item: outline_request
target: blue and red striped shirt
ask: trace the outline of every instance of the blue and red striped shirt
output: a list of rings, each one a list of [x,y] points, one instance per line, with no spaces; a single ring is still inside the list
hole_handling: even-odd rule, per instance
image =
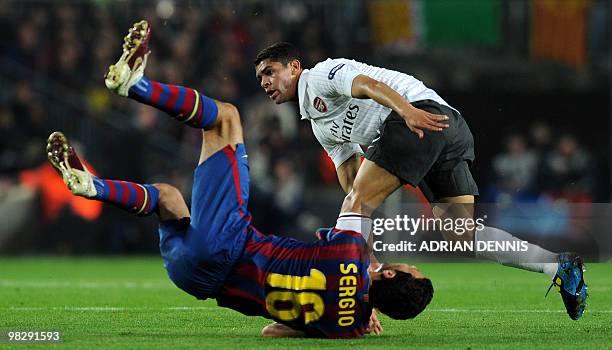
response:
[[[362,336],[367,329],[372,309],[368,299],[369,281],[368,269],[369,259],[367,244],[361,235],[355,232],[332,230],[326,232],[320,240],[311,243],[307,243],[290,238],[271,235],[265,236],[249,225],[247,241],[242,255],[233,268],[216,298],[219,306],[228,307],[247,315],[257,315],[272,319],[297,330],[303,331],[307,336],[331,338],[349,338]]]

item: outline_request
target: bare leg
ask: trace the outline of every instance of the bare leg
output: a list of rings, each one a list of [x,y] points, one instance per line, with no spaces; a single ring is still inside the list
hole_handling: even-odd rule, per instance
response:
[[[435,204],[432,209],[434,216],[443,220],[448,218],[453,219],[461,218],[466,219],[471,219],[474,215],[474,195],[462,195],[464,196],[447,197],[441,198],[438,203]],[[445,240],[450,241],[474,241],[474,230],[468,230],[464,227],[460,234],[456,233],[456,231],[448,231],[442,230],[441,233]]]
[[[239,112],[235,106],[229,103],[215,101],[218,108],[218,114],[217,119],[213,126],[210,130],[203,130],[203,142],[200,156],[199,165],[212,155],[228,145],[235,149],[236,144],[244,143],[243,134],[243,130],[241,124]]]
[[[401,186],[401,182],[397,177],[375,163],[366,159],[359,169],[354,182],[352,191],[345,197],[341,210],[342,213],[351,212],[360,214],[369,217],[383,202],[386,198]]]
[[[349,229],[360,233],[366,237],[370,253],[371,267],[375,269],[378,265],[378,260],[373,253],[373,238],[370,234],[372,223],[370,216],[391,193],[401,186],[401,184],[398,178],[373,162],[366,159],[360,167],[356,176],[351,192],[345,197],[338,220],[336,224],[336,228],[343,229]],[[358,214],[362,216],[356,218],[351,214]]]
[[[160,221],[177,220],[190,217],[189,210],[182,195],[178,189],[171,185],[163,183],[157,183],[153,185],[159,190],[158,211],[158,216]]]
[[[238,111],[232,104],[215,101],[218,107],[219,112],[217,120],[210,130],[202,131],[203,135],[203,140],[200,157],[199,164],[203,163],[206,159],[226,146],[230,145],[235,148],[236,144],[243,143],[243,134]],[[159,191],[158,213],[160,221],[188,218],[190,217],[189,210],[182,195],[178,189],[172,185],[161,183],[153,184]]]

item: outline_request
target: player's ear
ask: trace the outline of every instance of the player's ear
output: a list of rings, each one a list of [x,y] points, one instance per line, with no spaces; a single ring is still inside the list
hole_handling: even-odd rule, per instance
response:
[[[291,69],[294,74],[301,70],[301,64],[300,60],[296,59],[293,59],[289,64],[291,68]]]
[[[396,273],[395,270],[383,270],[381,273],[382,277],[386,279],[390,279],[395,277]]]

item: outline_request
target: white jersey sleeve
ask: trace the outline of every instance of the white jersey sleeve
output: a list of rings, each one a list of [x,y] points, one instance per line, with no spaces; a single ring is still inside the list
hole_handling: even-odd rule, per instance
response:
[[[318,141],[325,150],[334,163],[336,169],[339,167],[351,157],[355,154],[363,155],[363,152],[361,146],[355,143],[349,142],[340,143],[331,141],[327,139],[325,135],[320,131],[315,123],[311,121],[313,132]]]
[[[354,78],[362,73],[353,65],[347,62],[344,62],[338,59],[328,59],[317,64],[310,70],[310,76],[311,82],[315,83],[319,92],[326,97],[332,97],[343,96],[352,97],[352,85]]]

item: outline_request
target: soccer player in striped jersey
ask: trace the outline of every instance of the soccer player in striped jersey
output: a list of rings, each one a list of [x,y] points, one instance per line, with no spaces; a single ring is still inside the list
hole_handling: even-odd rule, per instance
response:
[[[256,76],[268,96],[276,104],[297,101],[302,118],[310,121],[315,136],[334,162],[341,186],[347,192],[336,227],[359,227],[366,231],[371,230],[372,222],[369,218],[385,199],[403,184],[418,186],[433,204],[433,213],[439,219],[473,219],[475,197],[480,193],[469,169],[474,157],[474,141],[467,123],[459,112],[419,80],[407,74],[343,58],[330,59],[317,63],[311,70],[302,67],[298,51],[291,43],[276,43],[262,50],[254,60]],[[573,253],[555,254],[536,245],[524,242],[501,229],[486,227],[478,232],[463,226],[461,236],[452,230],[442,230],[442,234],[447,241],[474,241],[486,244],[496,242],[520,243],[529,248],[523,251],[488,250],[475,252],[476,256],[531,271],[546,273],[558,288],[569,316],[576,321],[581,317],[586,307],[587,294],[584,280],[582,259]],[[356,215],[364,216],[359,225],[346,218]],[[361,164],[362,147],[366,148],[365,159]]]
[[[413,318],[425,308],[433,296],[433,285],[417,268],[403,264],[384,265],[379,271],[369,271],[368,246],[362,235],[354,231],[332,229],[319,232],[315,242],[304,242],[289,238],[262,234],[251,225],[251,216],[247,209],[249,194],[248,160],[238,110],[230,104],[213,100],[194,90],[159,83],[143,78],[150,27],[143,21],[134,25],[125,40],[124,53],[107,75],[106,84],[113,91],[164,110],[177,119],[204,131],[199,163],[194,174],[191,209],[187,206],[179,190],[168,184],[139,184],[125,181],[105,180],[93,176],[81,162],[65,136],[57,131],[48,138],[47,149],[49,161],[61,174],[69,189],[76,195],[113,204],[137,215],[157,214],[159,218],[160,251],[169,277],[177,287],[199,299],[214,298],[220,306],[234,309],[247,315],[266,317],[276,322],[261,330],[264,336],[301,336],[331,338],[356,338],[370,332],[379,333],[382,329],[371,311],[375,308],[395,319]]]

